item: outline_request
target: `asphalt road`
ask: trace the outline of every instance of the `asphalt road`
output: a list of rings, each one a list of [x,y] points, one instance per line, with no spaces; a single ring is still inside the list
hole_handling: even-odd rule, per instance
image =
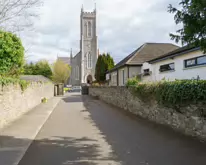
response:
[[[206,144],[185,136],[181,135],[166,127],[161,126],[127,114],[122,110],[106,104],[88,96],[81,96],[78,94],[73,94],[63,99],[59,104],[43,127],[21,161],[19,165],[114,165],[167,165],[206,165]]]

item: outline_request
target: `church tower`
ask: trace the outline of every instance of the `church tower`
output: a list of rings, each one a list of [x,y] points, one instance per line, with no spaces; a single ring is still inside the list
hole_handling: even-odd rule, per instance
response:
[[[90,83],[95,80],[95,76],[94,78],[95,72],[95,68],[98,56],[97,47],[97,42],[96,23],[96,8],[91,12],[84,12],[83,6],[81,10],[80,22],[81,28],[80,38],[80,42],[81,62],[81,67],[80,65],[81,71],[80,77],[81,81],[81,85],[83,83]]]

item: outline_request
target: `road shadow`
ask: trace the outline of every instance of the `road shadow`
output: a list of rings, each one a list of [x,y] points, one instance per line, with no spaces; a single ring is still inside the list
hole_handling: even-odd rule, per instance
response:
[[[72,95],[62,98],[63,101],[67,103],[73,103],[78,102],[82,102],[82,98],[81,100],[80,95]]]
[[[154,165],[205,165],[206,159],[206,143],[201,142],[196,139],[183,135],[175,131],[170,128],[138,117],[132,114],[128,113],[124,110],[107,104],[95,98],[88,96],[82,96],[83,103],[90,115],[88,119],[95,125],[99,128],[106,140],[112,147],[112,148],[122,163],[130,165],[136,165],[140,164],[147,165],[151,164]]]
[[[97,165],[105,162],[110,161],[114,159],[112,156],[104,157],[101,156],[99,148],[100,146],[97,145],[96,140],[86,138],[82,138],[78,139],[67,137],[53,137],[50,139],[42,139],[33,141],[33,142],[18,165]],[[29,139],[25,139],[17,138],[10,136],[0,136],[0,162],[2,165],[11,164],[15,164],[11,158],[18,157],[21,149],[22,144],[28,143]]]

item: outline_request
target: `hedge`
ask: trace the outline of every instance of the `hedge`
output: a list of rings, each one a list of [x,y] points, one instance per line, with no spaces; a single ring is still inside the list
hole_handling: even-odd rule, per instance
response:
[[[133,86],[129,87],[134,89],[132,90],[139,96],[144,99],[150,99],[151,97],[155,98],[158,102],[162,104],[173,105],[179,105],[189,103],[196,103],[200,101],[206,101],[206,80],[177,80],[175,81],[163,81],[155,83],[140,83],[135,86]]]

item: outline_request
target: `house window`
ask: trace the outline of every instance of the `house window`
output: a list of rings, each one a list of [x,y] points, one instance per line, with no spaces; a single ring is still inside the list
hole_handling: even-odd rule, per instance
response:
[[[90,21],[88,23],[88,37],[91,37],[92,35],[92,25]]]
[[[144,71],[143,75],[146,76],[150,75],[150,69],[144,69]]]
[[[175,68],[174,63],[169,63],[171,64],[161,65],[159,71],[162,72],[169,71],[173,71]]]
[[[185,68],[196,66],[202,65],[206,65],[206,55],[205,55],[203,56],[202,56],[190,59],[185,60]]]
[[[87,67],[88,69],[92,69],[92,57],[91,53],[88,53],[87,58]]]

